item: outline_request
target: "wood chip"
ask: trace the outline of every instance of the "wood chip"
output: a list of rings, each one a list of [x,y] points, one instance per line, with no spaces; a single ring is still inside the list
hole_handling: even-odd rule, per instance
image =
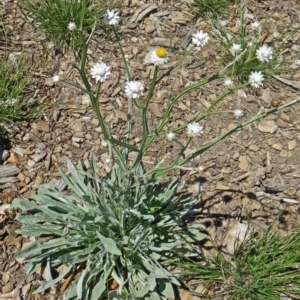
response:
[[[258,131],[259,129],[261,132],[268,133],[273,133],[277,131],[278,127],[276,123],[274,122],[276,121],[270,120],[263,120],[259,123],[258,127]]]
[[[167,38],[155,37],[150,43],[151,46],[161,46],[166,48],[170,48],[175,46],[174,39]]]
[[[137,9],[135,13],[132,17],[130,21],[130,23],[136,23],[140,21],[145,17],[152,12],[157,11],[157,5],[148,3],[143,5],[138,9]]]
[[[49,133],[50,131],[49,125],[48,123],[43,121],[39,121],[38,123],[37,121],[36,128],[37,130],[43,132]]]
[[[20,172],[20,169],[15,166],[11,165],[12,164],[8,164],[6,165],[0,165],[0,178],[3,177],[11,176],[16,175]]]
[[[288,144],[288,150],[290,150],[290,151],[294,149],[297,145],[297,144],[296,140],[291,140],[293,141],[289,141]]]
[[[246,156],[241,156],[239,159],[240,163],[239,164],[239,168],[242,170],[246,172],[249,171],[250,167],[248,160]]]

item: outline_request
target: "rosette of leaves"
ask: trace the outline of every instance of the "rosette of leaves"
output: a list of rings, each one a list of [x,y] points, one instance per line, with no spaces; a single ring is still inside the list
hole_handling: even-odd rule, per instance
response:
[[[125,171],[115,166],[108,175],[100,179],[97,175],[97,165],[93,157],[91,163],[92,173],[85,171],[80,162],[76,167],[68,162],[69,175],[61,174],[69,189],[68,193],[59,192],[49,184],[42,185],[30,201],[26,199],[15,199],[12,206],[25,212],[16,218],[23,226],[15,232],[19,234],[37,237],[47,237],[44,243],[35,242],[18,253],[16,257],[24,257],[28,267],[27,273],[31,274],[41,267],[45,268],[48,277],[45,283],[37,289],[35,293],[42,291],[57,283],[62,279],[73,275],[74,279],[67,292],[66,299],[174,299],[174,285],[180,285],[178,278],[167,269],[165,262],[178,253],[191,255],[193,251],[192,242],[203,240],[207,236],[200,231],[200,226],[183,227],[182,218],[194,205],[196,198],[184,197],[178,193],[183,184],[174,179],[161,183],[156,179],[145,179],[143,166],[134,171]],[[66,266],[65,270],[54,279],[50,274],[61,265]]]

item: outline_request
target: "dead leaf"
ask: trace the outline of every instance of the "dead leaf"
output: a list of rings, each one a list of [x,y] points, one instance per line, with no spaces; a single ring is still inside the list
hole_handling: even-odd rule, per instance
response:
[[[10,155],[10,156],[8,160],[12,165],[16,166],[19,162],[19,160],[17,154],[16,154],[12,152]]]

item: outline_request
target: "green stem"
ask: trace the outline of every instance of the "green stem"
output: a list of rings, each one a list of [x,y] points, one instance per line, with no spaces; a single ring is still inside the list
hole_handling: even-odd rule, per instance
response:
[[[195,158],[200,155],[220,141],[226,137],[232,134],[237,131],[243,130],[246,126],[267,116],[278,112],[296,104],[300,102],[300,97],[288,103],[278,107],[259,113],[250,119],[245,122],[238,125],[234,128],[218,136],[213,139],[208,143],[195,152],[188,156],[177,164],[177,166],[182,166],[189,162],[190,160]],[[173,164],[170,166],[158,169],[154,169],[147,172],[146,175],[148,178],[159,177],[167,173],[172,170],[175,166]]]
[[[114,26],[112,26],[112,29],[117,41],[119,48],[121,52],[122,58],[124,62],[125,67],[127,75],[127,80],[130,81],[131,81],[131,77],[130,70],[128,63],[126,59],[124,51],[121,44],[120,39],[116,30]]]
[[[150,88],[147,94],[146,100],[144,105],[141,110],[141,115],[143,127],[143,138],[141,143],[139,152],[131,168],[135,168],[139,163],[145,151],[144,150],[144,146],[146,143],[148,138],[149,132],[147,119],[146,115],[148,106],[151,98],[152,98],[153,92],[156,85],[156,81],[159,67],[155,66],[154,72]]]
[[[196,88],[197,88],[210,82],[214,80],[219,79],[219,75],[218,74],[212,76],[192,85],[187,87],[177,94],[170,103],[164,116],[162,120],[158,126],[155,131],[155,133],[150,134],[147,138],[147,140],[145,139],[144,138],[141,147],[141,155],[136,158],[141,159],[142,154],[146,152],[147,150],[151,145],[156,136],[159,136],[162,129],[167,123],[169,120],[171,112],[174,106],[182,96]],[[134,166],[138,163],[136,159]],[[179,130],[175,129],[174,132],[178,131]],[[187,126],[186,124],[185,127]]]

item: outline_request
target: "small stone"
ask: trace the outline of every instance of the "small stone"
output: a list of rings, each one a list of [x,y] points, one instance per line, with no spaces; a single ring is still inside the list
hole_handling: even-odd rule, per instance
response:
[[[290,123],[290,118],[286,113],[282,112],[281,111],[280,117],[282,120],[288,123]]]
[[[251,144],[253,145],[250,145],[249,149],[255,152],[259,150],[260,149],[257,145]]]
[[[98,125],[99,127],[99,123],[98,119],[92,119],[91,122],[93,125],[97,127]]]
[[[25,176],[22,172],[20,172],[17,177],[21,182],[24,182],[26,177]]]
[[[27,161],[27,164],[30,169],[31,168],[32,168],[35,163],[35,161],[30,159]]]
[[[293,141],[289,141],[288,144],[288,150],[290,150],[290,151],[294,149],[297,145],[297,144],[296,140],[291,140]]]
[[[239,159],[240,163],[239,164],[239,168],[242,170],[246,172],[249,171],[249,167],[250,167],[246,156],[241,156]]]
[[[272,133],[276,132],[278,127],[275,122],[276,121],[270,120],[262,120],[258,126],[258,130],[262,131],[260,132],[268,133]]]
[[[9,282],[10,278],[9,274],[8,273],[4,273],[2,276],[2,280],[5,284]]]
[[[145,32],[149,34],[155,31],[156,29],[157,28],[153,25],[147,25],[145,28]]]
[[[48,123],[43,121],[39,121],[36,125],[36,129],[39,131],[49,133],[50,131],[49,125]]]
[[[45,158],[46,154],[46,152],[43,152],[43,151],[39,153],[36,153],[30,156],[35,162],[38,162]]]
[[[283,149],[283,145],[279,143],[275,143],[277,144],[273,144],[272,147],[273,148],[279,151],[281,151]]]
[[[286,158],[288,156],[288,152],[285,150],[283,150],[280,152],[280,156],[284,158]]]
[[[73,142],[75,143],[79,143],[83,142],[83,139],[82,138],[73,136],[72,139]]]
[[[8,150],[4,150],[1,146],[0,148],[0,162],[1,160],[4,161],[9,157],[9,152]]]
[[[53,119],[56,123],[59,119],[61,114],[60,111],[54,110],[53,113]]]
[[[52,78],[47,78],[44,83],[44,85],[50,87],[54,86],[54,82]]]
[[[13,285],[10,283],[7,284],[2,287],[2,292],[3,294],[10,293],[13,289]]]

